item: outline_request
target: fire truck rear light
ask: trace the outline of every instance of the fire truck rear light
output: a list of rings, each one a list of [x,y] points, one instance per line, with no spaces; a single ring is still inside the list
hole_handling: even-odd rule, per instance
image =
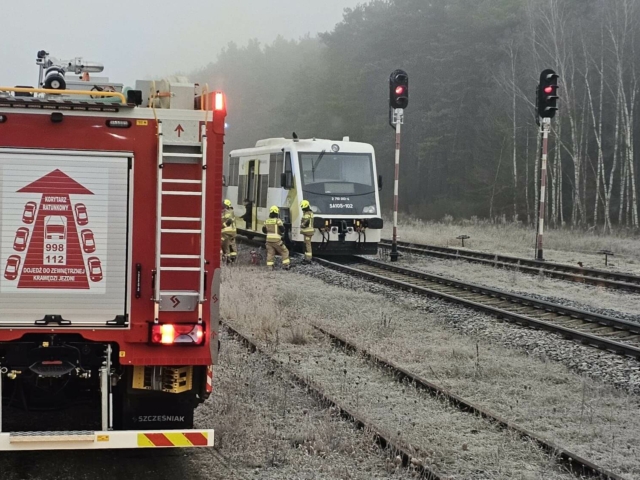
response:
[[[223,111],[225,107],[224,102],[224,96],[222,92],[216,92],[215,95],[215,100],[214,107],[216,111]]]
[[[151,344],[174,345],[178,344],[185,345],[199,345],[203,343],[204,337],[204,333],[203,326],[199,324],[195,325],[191,324],[153,324],[151,332]]]
[[[107,120],[106,125],[111,128],[127,128],[131,127],[131,123],[130,121],[122,120]]]
[[[7,117],[3,115],[0,115],[0,123],[4,123],[7,119]]]

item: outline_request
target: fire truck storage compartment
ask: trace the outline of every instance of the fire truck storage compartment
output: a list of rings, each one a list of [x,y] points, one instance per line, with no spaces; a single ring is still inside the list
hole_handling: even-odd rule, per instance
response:
[[[41,326],[98,327],[125,327],[128,309],[127,287],[129,228],[132,158],[125,153],[74,151],[2,149],[0,156],[0,328]]]

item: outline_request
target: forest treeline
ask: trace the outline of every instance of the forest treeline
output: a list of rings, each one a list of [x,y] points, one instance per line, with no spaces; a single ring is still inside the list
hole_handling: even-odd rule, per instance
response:
[[[400,202],[402,211],[422,218],[463,217],[499,217],[530,223],[535,222],[538,200],[540,142],[535,113],[535,89],[541,70],[553,67],[560,76],[560,110],[552,124],[547,185],[547,221],[553,226],[595,227],[605,231],[619,227],[637,229],[640,134],[638,107],[640,99],[640,0],[377,0],[346,11],[342,21],[330,32],[290,42],[281,38],[266,46],[251,40],[246,46],[228,45],[211,64],[192,75],[192,79],[226,91],[229,107],[227,148],[250,147],[258,139],[273,136],[289,136],[295,131],[300,137],[343,138],[372,143],[376,149],[378,169],[386,181],[383,191],[384,208],[391,207],[394,135],[388,123],[388,76],[396,68],[404,68],[410,75],[410,102],[403,131],[400,176]]]

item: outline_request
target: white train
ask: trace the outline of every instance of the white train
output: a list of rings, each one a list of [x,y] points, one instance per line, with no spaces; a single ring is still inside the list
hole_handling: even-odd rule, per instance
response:
[[[314,215],[315,233],[312,240],[314,255],[376,254],[383,226],[379,198],[381,179],[377,176],[374,149],[370,144],[352,142],[346,137],[341,141],[314,139],[296,139],[274,138],[257,141],[255,148],[239,149],[231,152],[225,164],[225,197],[232,201],[238,220],[238,232],[250,237],[262,235],[262,227],[272,205],[280,207],[280,217],[287,227],[286,242],[296,250],[302,250],[303,237],[300,233],[300,221],[302,214],[299,203],[304,199],[310,202]]]

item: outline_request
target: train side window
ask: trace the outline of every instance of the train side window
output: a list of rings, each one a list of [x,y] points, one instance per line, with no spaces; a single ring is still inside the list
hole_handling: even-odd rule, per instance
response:
[[[258,198],[258,208],[267,208],[267,201],[268,185],[269,179],[268,175],[259,175],[259,182],[258,189],[259,187]]]
[[[239,157],[230,157],[229,166],[227,186],[239,186]]]
[[[284,165],[285,169],[284,173],[281,174],[281,187],[288,190],[293,188],[294,185],[293,180],[293,174],[292,169],[291,156],[290,152],[286,152]]]
[[[279,178],[284,168],[284,154],[279,152],[276,156],[276,179],[274,179],[275,186],[277,187],[277,178]]]
[[[238,189],[237,204],[239,205],[243,205],[245,204],[245,200],[247,200],[246,191],[246,182],[247,176],[245,175],[240,175],[239,178]]]
[[[276,154],[272,154],[270,155],[269,164],[269,176],[268,187],[272,188],[277,187],[276,182],[276,171],[277,173],[276,164],[276,159],[277,155]]]
[[[255,195],[256,196],[255,170],[256,162],[257,161],[253,160],[248,162],[247,194],[246,197],[251,203],[256,201]]]

